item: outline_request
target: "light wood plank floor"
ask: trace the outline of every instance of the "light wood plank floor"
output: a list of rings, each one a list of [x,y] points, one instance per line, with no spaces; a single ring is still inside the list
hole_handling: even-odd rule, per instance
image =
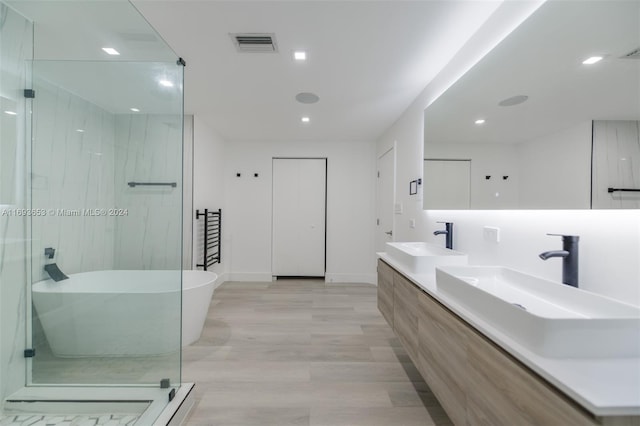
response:
[[[228,282],[216,289],[201,339],[183,350],[183,382],[196,382],[196,404],[187,421],[187,425],[285,426],[290,425],[331,426],[376,426],[451,425],[450,421],[377,309],[376,300],[376,287],[368,284],[349,284],[328,283],[318,280],[289,280],[264,283]]]

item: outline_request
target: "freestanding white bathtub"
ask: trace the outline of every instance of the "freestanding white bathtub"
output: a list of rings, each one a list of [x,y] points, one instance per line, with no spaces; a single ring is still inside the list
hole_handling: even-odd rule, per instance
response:
[[[180,271],[159,271],[116,270],[87,272],[69,275],[69,279],[57,282],[50,279],[32,284],[32,294],[34,306],[54,355],[64,357],[115,356],[140,356],[165,354],[179,350],[180,343],[178,337],[182,331],[182,345],[191,344],[200,337],[217,278],[215,273],[203,271],[182,271],[182,310],[180,303]],[[182,330],[180,317],[182,311]]]

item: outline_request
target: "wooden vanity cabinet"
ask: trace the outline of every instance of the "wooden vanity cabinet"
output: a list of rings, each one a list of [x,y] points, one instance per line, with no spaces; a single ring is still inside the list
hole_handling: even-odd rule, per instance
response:
[[[468,373],[467,351],[468,341],[468,332],[465,325],[456,320],[452,321],[449,313],[437,302],[427,295],[423,293],[419,299],[419,323],[418,327],[419,353],[419,360],[416,366],[455,425],[467,425],[466,416],[467,405],[466,394],[466,384]]]
[[[554,388],[532,371],[481,335],[476,332],[469,332],[468,337],[467,355],[468,367],[468,376],[466,384],[468,425],[498,425],[593,425],[598,424],[594,418],[563,394]]]
[[[394,274],[394,298],[393,325],[395,333],[411,359],[416,366],[418,361],[418,318],[420,294],[423,292],[414,285],[403,276],[399,274]]]
[[[640,417],[595,417],[537,374],[479,332],[469,324],[384,262],[380,260],[378,266],[378,306],[423,377],[455,425],[492,426],[571,426],[576,425],[635,426],[640,425]]]
[[[394,277],[397,273],[390,266],[379,260],[377,269],[378,273],[377,300],[378,309],[391,327],[393,328],[394,296]]]

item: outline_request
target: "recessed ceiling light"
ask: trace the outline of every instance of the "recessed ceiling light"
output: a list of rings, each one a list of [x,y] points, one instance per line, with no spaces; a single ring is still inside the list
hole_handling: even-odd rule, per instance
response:
[[[168,80],[164,80],[164,79],[159,81],[159,84],[165,87],[172,87],[174,86],[173,82],[172,82]]]
[[[82,133],[85,131],[82,129],[76,129],[77,132]]]
[[[592,56],[582,62],[583,64],[587,65],[591,65],[596,63],[603,59],[603,57],[601,56]]]
[[[309,123],[310,121],[310,117],[305,116],[301,118],[301,121],[304,123]]]
[[[129,109],[133,112],[139,112],[141,111],[137,108],[131,108]]]
[[[116,49],[109,47],[103,47],[102,50],[108,54],[111,55],[120,55],[120,54]]]
[[[485,123],[485,119],[479,119],[475,121],[475,124],[480,125]]]
[[[7,111],[9,110],[5,111],[4,112],[9,115],[15,115],[13,116],[17,115],[17,113],[13,111]]]
[[[298,61],[304,61],[307,59],[306,52],[307,51],[295,51],[294,54],[294,59]]]

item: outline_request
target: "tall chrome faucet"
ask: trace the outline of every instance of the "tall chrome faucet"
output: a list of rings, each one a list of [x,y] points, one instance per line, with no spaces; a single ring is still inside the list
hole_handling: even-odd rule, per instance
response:
[[[444,223],[445,225],[445,230],[440,230],[436,231],[432,234],[437,235],[445,234],[446,236],[446,248],[449,249],[453,249],[453,223],[451,222],[436,222],[439,223]]]
[[[562,270],[562,281],[563,283],[571,286],[578,287],[578,255],[579,251],[578,248],[579,236],[556,234],[546,234],[553,236],[558,236],[562,237],[563,245],[563,250],[546,251],[538,255],[541,259],[546,260],[552,257],[560,257],[563,259]]]

